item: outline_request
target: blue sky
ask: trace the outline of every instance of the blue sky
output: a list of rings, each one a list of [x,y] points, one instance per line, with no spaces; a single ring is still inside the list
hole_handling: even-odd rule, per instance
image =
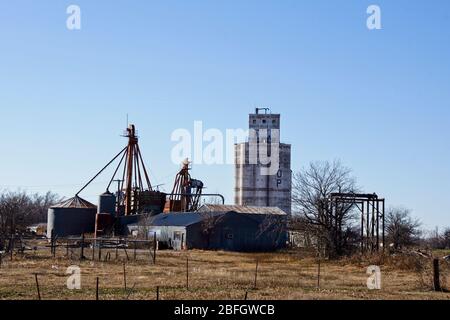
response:
[[[0,0],[0,125],[1,143],[0,188],[19,189],[42,192],[50,189],[64,196],[70,196],[127,143],[120,135],[126,126],[126,113],[139,130],[142,150],[154,185],[164,183],[169,190],[178,167],[171,162],[171,133],[178,128],[193,130],[194,120],[202,120],[205,128],[246,128],[248,115],[257,106],[270,107],[274,113],[282,113],[282,140],[293,145],[293,169],[297,170],[311,161],[339,159],[353,170],[365,192],[375,192],[387,198],[388,205],[408,206],[427,228],[450,226],[450,207],[447,202],[450,185],[450,92],[450,2],[444,0],[390,1],[366,0],[314,1],[285,0],[281,1],[164,1]],[[233,201],[233,165],[210,166],[194,166],[193,176],[205,181],[209,192],[223,192],[229,203]],[[369,31],[366,27],[366,8],[372,4],[380,5],[382,14],[382,30]],[[80,5],[82,30],[70,32],[66,27],[66,8],[71,4]],[[104,175],[82,195],[94,202],[97,194],[103,191],[109,176]]]

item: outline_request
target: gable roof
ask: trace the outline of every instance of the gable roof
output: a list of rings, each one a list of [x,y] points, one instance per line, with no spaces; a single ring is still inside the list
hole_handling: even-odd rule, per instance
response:
[[[273,215],[288,215],[284,211],[276,207],[263,207],[249,206],[229,205],[225,205],[205,204],[198,209],[198,212],[233,212],[245,214]]]

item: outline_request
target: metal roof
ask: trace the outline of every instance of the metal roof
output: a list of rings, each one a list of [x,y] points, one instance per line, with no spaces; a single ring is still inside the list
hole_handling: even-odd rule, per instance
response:
[[[276,207],[262,207],[250,206],[228,205],[224,205],[206,204],[198,209],[198,212],[233,212],[245,214],[250,214],[273,215],[287,215],[284,211]]]
[[[66,200],[58,204],[52,206],[51,208],[97,208],[95,205],[77,196],[74,197]]]
[[[150,221],[150,225],[155,226],[187,226],[198,223],[204,220],[206,216],[199,213],[193,212],[187,213],[164,213],[154,216]],[[213,215],[221,215],[224,213],[216,213]]]

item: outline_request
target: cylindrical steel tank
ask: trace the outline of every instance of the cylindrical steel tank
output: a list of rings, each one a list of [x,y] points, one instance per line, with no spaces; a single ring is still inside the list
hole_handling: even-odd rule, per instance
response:
[[[113,194],[109,192],[105,192],[99,196],[99,202],[98,209],[97,213],[106,213],[115,216],[116,214],[116,196]]]
[[[108,213],[97,213],[96,217],[95,236],[96,238],[102,236],[104,236],[111,232],[113,228],[114,224],[114,216]]]
[[[47,233],[48,239],[52,236],[62,237],[80,235],[84,233],[93,233],[95,230],[95,222],[97,210],[96,206],[78,197],[76,197],[65,201],[57,205],[53,206],[48,210]]]

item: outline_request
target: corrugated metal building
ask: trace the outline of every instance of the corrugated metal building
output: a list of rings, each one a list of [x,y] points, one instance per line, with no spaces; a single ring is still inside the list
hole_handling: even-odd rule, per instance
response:
[[[225,206],[210,205],[201,207],[198,213],[176,213],[162,214],[152,217],[147,221],[148,227],[138,223],[127,226],[130,233],[148,232],[151,237],[156,233],[158,241],[176,250],[189,249],[217,250],[249,252],[264,251],[274,251],[285,247],[287,242],[287,215],[278,208],[265,208],[234,206]]]

